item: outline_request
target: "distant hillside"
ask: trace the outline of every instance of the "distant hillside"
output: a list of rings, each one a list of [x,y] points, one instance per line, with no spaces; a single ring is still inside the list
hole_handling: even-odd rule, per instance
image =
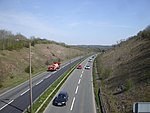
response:
[[[107,46],[99,45],[77,45],[77,47],[88,49],[95,52],[103,52],[111,48],[111,46]]]
[[[112,47],[110,46],[98,45],[77,45],[78,47],[87,48],[93,48],[91,49],[95,48],[104,49],[108,49]]]
[[[82,55],[86,54],[89,52],[85,49],[77,47],[69,46],[63,43],[58,43],[53,41],[45,40],[47,39],[33,38],[32,36],[32,40],[27,39],[26,37],[20,34],[16,35],[4,30],[1,31],[0,32],[0,45],[3,45],[3,46],[0,47],[0,73],[0,93],[28,79],[28,73],[25,71],[29,65],[29,42],[30,40],[32,47],[31,46],[32,53],[31,51],[32,61],[32,67],[34,71],[33,75],[34,74],[38,72],[45,71],[47,70],[47,65],[53,62],[54,61],[58,61],[63,62],[72,58]],[[18,39],[20,40],[15,40]],[[4,45],[3,44],[4,41]]]
[[[108,99],[107,105],[108,109],[110,106],[109,112],[112,113],[132,113],[132,108],[133,102],[137,102],[150,101],[150,26],[145,29],[145,30],[141,31],[135,36],[129,38],[128,40],[120,42],[119,44],[115,45],[109,50],[105,53],[99,55],[97,59],[98,67],[99,74],[102,79],[102,86],[103,92],[105,95],[104,99],[107,101]]]

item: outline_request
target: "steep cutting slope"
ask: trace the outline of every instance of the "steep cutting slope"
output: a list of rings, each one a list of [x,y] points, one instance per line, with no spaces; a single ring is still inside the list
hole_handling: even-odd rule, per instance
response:
[[[23,47],[22,49],[12,50],[11,51],[7,50],[0,50],[0,89],[0,93],[7,89],[20,83],[28,79],[28,73],[25,72],[25,67],[26,69],[29,65],[29,48]],[[47,64],[51,63],[51,62],[60,60],[60,62],[62,62],[71,58],[85,54],[86,54],[86,50],[81,49],[76,47],[77,48],[70,46],[64,46],[60,44],[50,43],[52,44],[37,44],[31,47],[32,51],[31,53],[32,59],[32,66],[34,70],[34,73],[39,72],[43,70],[47,71]]]
[[[97,59],[98,66],[98,70],[100,74],[100,77],[102,77],[102,89],[106,96],[104,97],[109,101],[109,105],[110,107],[109,112],[114,113],[122,113],[126,112],[128,113],[132,113],[132,108],[133,102],[144,101],[150,101],[150,27],[149,27],[145,29],[145,30],[138,33],[137,36],[131,37],[126,41],[122,41],[111,49],[105,53],[101,54]]]

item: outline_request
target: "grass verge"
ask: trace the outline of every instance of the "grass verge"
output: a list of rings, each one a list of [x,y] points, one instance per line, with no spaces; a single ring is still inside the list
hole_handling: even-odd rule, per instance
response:
[[[45,109],[54,96],[63,84],[67,79],[69,76],[71,74],[78,64],[82,62],[83,60],[80,61],[80,62],[73,65],[71,69],[68,70],[60,77],[45,91],[33,104],[33,113],[42,113]]]
[[[97,104],[96,108],[97,106],[97,113],[101,113],[100,106],[99,97],[98,96],[98,92],[99,88],[98,83],[96,79],[96,73],[97,75],[96,71],[97,73],[96,68],[96,61],[94,59],[93,68],[93,83],[95,96],[96,106]]]

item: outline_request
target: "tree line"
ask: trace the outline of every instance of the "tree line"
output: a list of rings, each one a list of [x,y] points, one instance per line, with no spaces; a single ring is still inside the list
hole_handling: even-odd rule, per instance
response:
[[[59,43],[54,41],[51,41],[46,39],[42,39],[38,37],[39,38],[37,38],[33,36],[30,37],[30,39],[19,33],[15,35],[10,32],[11,31],[4,30],[0,30],[0,50],[15,50],[20,49],[26,47],[28,48],[29,46],[29,42],[31,42],[31,46],[34,46],[36,44],[53,44],[51,43],[64,46],[68,46],[67,45],[63,43]]]

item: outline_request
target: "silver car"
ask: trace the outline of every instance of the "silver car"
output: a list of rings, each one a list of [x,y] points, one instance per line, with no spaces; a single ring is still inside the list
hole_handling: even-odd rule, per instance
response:
[[[91,66],[87,65],[86,64],[85,69],[89,69],[88,70],[91,68],[89,67]]]

